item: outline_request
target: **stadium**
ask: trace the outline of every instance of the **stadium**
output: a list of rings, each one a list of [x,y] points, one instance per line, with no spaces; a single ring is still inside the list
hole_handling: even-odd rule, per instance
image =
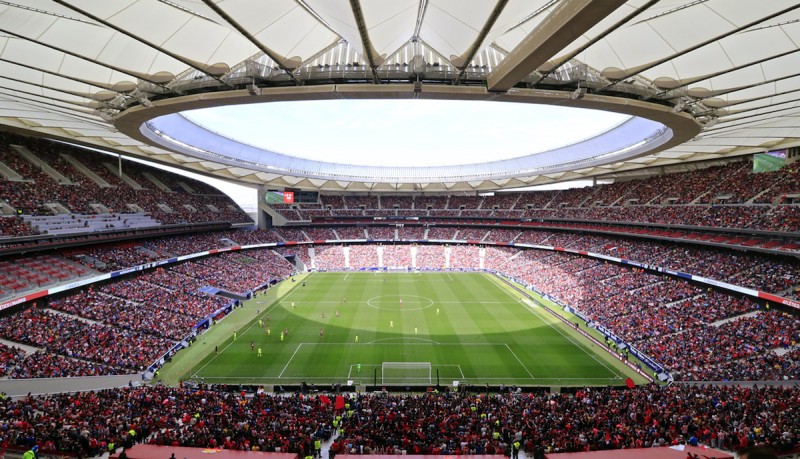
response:
[[[800,5],[793,1],[697,0],[274,0],[269,2],[161,0],[25,0],[0,2],[0,454],[15,457],[198,457],[209,454],[267,459],[397,455],[568,458],[800,457],[800,128],[798,124]]]

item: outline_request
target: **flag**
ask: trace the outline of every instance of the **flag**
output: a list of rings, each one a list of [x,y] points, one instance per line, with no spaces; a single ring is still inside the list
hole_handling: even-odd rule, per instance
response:
[[[321,395],[319,398],[322,404],[325,405],[330,404],[331,402],[330,398],[325,395]]]
[[[625,382],[628,388],[633,389],[635,386],[635,384],[633,380],[629,377],[628,377]]]
[[[343,409],[345,406],[345,401],[343,396],[336,396],[335,401],[334,408],[338,410],[339,409]]]

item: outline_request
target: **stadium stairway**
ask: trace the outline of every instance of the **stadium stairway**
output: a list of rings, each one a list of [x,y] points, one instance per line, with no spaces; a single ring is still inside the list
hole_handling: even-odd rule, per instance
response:
[[[12,341],[0,338],[0,343],[5,344],[6,346],[18,348],[22,350],[28,355],[40,350],[42,349],[37,347]]]

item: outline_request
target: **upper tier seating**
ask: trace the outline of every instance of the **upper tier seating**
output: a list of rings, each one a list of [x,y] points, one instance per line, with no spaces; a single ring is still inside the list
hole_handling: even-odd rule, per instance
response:
[[[46,140],[23,137],[7,133],[0,135],[0,163],[6,168],[16,173],[14,180],[0,175],[0,214],[7,215],[0,220],[0,238],[40,234],[55,235],[110,230],[131,229],[171,224],[218,222],[245,223],[252,221],[232,200],[219,191],[201,182],[131,161],[122,161],[122,176],[119,175],[117,159],[106,155]]]
[[[274,208],[290,221],[306,221],[323,216],[346,217],[450,217],[581,220],[694,226],[718,228],[751,229],[786,232],[800,232],[800,205],[792,205],[788,196],[800,196],[800,171],[791,165],[775,172],[752,174],[752,162],[743,160],[696,170],[579,189],[517,193],[497,193],[493,196],[355,195],[320,195],[320,203],[285,206],[278,205]]]

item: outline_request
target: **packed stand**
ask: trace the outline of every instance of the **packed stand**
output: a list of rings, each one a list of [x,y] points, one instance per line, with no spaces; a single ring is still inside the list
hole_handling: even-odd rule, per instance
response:
[[[200,318],[192,317],[150,302],[134,302],[123,298],[130,295],[128,292],[141,286],[139,282],[133,281],[122,281],[103,288],[103,290],[113,293],[95,292],[91,290],[82,292],[60,299],[49,301],[49,308],[69,314],[85,318],[111,326],[144,334],[148,334],[174,341],[179,341],[188,336],[192,326],[196,325]],[[165,303],[173,301],[163,290],[160,296],[153,299]]]
[[[344,247],[336,245],[315,246],[315,255],[312,262],[312,266],[322,270],[338,270],[347,268],[344,255]]]
[[[271,251],[249,251],[241,253],[226,253],[216,256],[188,262],[172,267],[171,270],[203,281],[208,285],[238,293],[245,293],[253,291],[272,281],[282,280],[292,272],[292,266],[284,259]]]
[[[396,236],[396,227],[369,227],[367,231],[368,239],[379,240],[395,240]]]
[[[377,250],[378,246],[374,245],[351,245],[349,248],[349,257],[350,267],[357,269],[367,267],[378,267],[378,261]]]
[[[108,213],[119,213],[147,211],[163,224],[192,223],[227,221],[234,223],[253,222],[250,218],[227,197],[207,185],[189,178],[178,176],[130,161],[123,161],[123,172],[143,188],[135,189],[101,165],[107,157],[96,153],[42,139],[22,137],[11,134],[3,134],[0,138],[0,160],[27,180],[20,182],[0,181],[0,194],[9,205],[27,215],[49,215],[53,213],[48,204],[57,203],[73,213],[93,214],[98,212],[96,205],[100,205]],[[8,146],[17,143],[59,173],[66,181],[62,184]],[[103,187],[85,175],[63,155],[67,155],[89,169],[113,188]],[[168,187],[170,191],[163,191],[146,176],[153,177]],[[162,209],[158,204],[169,206],[171,213]]]
[[[28,449],[35,443],[51,454],[71,453],[80,456],[96,456],[109,449],[107,445],[130,445],[136,441],[157,445],[314,455],[314,441],[330,440],[334,424],[339,433],[331,445],[332,454],[451,455],[507,454],[517,438],[528,457],[553,453],[700,444],[731,450],[754,445],[770,445],[784,452],[796,447],[800,418],[797,387],[761,387],[667,386],[647,385],[631,389],[593,388],[567,393],[514,394],[508,391],[475,393],[446,391],[421,394],[370,394],[344,395],[338,410],[329,395],[279,395],[218,392],[209,388],[189,389],[159,386],[40,396],[1,401],[7,443]]]
[[[170,348],[170,343],[164,339],[147,334],[125,330],[99,324],[91,324],[72,317],[32,308],[20,313],[0,318],[0,336],[11,341],[44,348],[49,352],[72,358],[87,360],[121,369],[125,372],[142,371],[158,357]]]
[[[3,343],[0,343],[0,376],[5,376],[11,373],[18,364],[24,360],[26,356],[26,352],[23,350],[14,346],[9,346]]]
[[[157,253],[150,251],[140,249],[139,245],[126,244],[122,244],[117,246],[111,246],[93,247],[89,249],[70,252],[70,258],[74,259],[89,267],[105,272],[110,272],[144,264],[151,261],[154,261],[160,258]]]
[[[480,241],[486,236],[489,230],[484,228],[461,227],[456,235],[456,240]]]
[[[305,233],[303,229],[299,228],[287,227],[276,227],[271,230],[279,237],[275,240],[294,241],[307,241],[311,240]]]
[[[339,239],[346,240],[362,240],[367,238],[366,228],[362,227],[338,227],[334,229],[339,236]]]
[[[383,247],[383,266],[389,268],[399,268],[404,269],[412,266],[411,250],[412,246],[408,245],[388,245]]]
[[[428,228],[427,237],[430,240],[453,240],[457,230],[458,229],[455,227],[432,226]]]
[[[114,367],[95,362],[68,357],[43,351],[37,351],[28,355],[17,364],[9,374],[10,379],[53,378],[99,376],[110,375],[120,373]]]
[[[419,269],[445,269],[445,247],[438,245],[423,245],[417,247],[416,266]]]
[[[0,238],[7,238],[29,236],[39,234],[39,231],[21,218],[13,216],[0,216]]]

